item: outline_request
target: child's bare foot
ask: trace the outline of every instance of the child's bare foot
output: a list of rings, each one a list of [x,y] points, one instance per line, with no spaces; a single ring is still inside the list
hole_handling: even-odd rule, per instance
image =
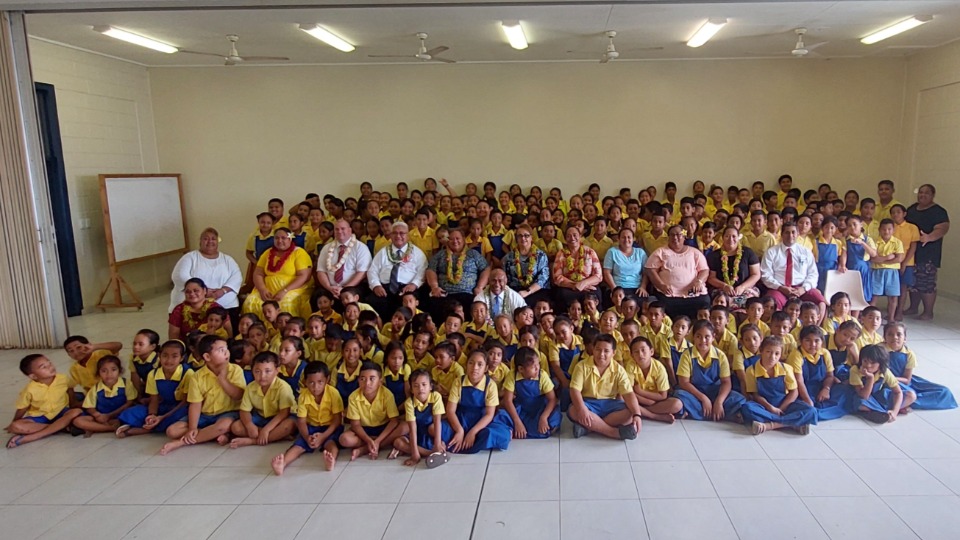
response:
[[[221,434],[223,435],[219,435],[216,439],[216,443],[221,446],[225,446],[226,445],[230,442],[230,437],[226,434]]]
[[[648,412],[643,415],[643,418],[647,418],[651,420],[665,423],[669,424],[673,424],[675,421],[675,417],[671,414],[652,413]]]
[[[246,446],[252,445],[256,442],[253,439],[246,437],[238,437],[229,442],[229,448],[234,449]],[[219,443],[219,437],[218,440]]]
[[[160,450],[159,455],[164,456],[177,449],[185,445],[180,439],[167,442]]]
[[[23,442],[24,436],[20,435],[15,435],[9,439],[7,443],[6,448],[11,449],[15,448],[25,443]]]
[[[363,448],[355,448],[351,451],[351,455],[350,459],[351,461],[355,461],[359,456],[363,450]]]
[[[131,427],[130,425],[124,424],[117,428],[115,432],[116,438],[121,439],[126,437],[126,433]]]
[[[271,465],[273,470],[278,477],[283,474],[285,467],[285,455],[282,453],[275,456],[272,460]]]
[[[93,432],[85,430],[83,434],[83,438],[90,438],[93,436]]]
[[[767,425],[753,420],[751,427],[751,431],[753,435],[757,435],[761,434],[766,431]]]
[[[397,458],[400,453],[401,452],[397,449],[395,448],[391,450],[391,451],[388,455],[387,459],[389,460],[393,460]]]
[[[326,471],[331,471],[334,469],[337,459],[337,454],[328,450],[324,450],[324,463]]]
[[[902,415],[906,415],[913,411],[912,410],[910,407],[908,407],[900,409],[899,414]]]

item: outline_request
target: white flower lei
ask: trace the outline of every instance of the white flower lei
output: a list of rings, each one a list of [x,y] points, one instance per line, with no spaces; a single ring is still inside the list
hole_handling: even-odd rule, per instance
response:
[[[347,242],[343,244],[346,249],[338,261],[335,260],[337,256],[336,254],[339,250],[339,247],[334,244],[332,244],[327,256],[326,265],[329,271],[335,272],[341,268],[345,264],[348,257],[356,245],[357,241],[355,235],[351,235]]]

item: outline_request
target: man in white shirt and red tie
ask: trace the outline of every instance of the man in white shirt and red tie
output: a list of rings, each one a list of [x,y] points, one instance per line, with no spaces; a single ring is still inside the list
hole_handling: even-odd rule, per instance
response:
[[[338,220],[334,225],[334,240],[326,244],[320,252],[317,262],[317,282],[331,293],[335,298],[339,299],[340,292],[343,288],[357,286],[363,283],[372,258],[369,249],[352,234],[350,224],[344,220]]]
[[[797,225],[789,221],[781,226],[781,243],[770,248],[765,252],[761,264],[761,279],[767,290],[766,295],[774,299],[777,309],[781,310],[789,298],[798,297],[803,301],[817,304],[822,319],[826,309],[826,303],[822,294],[817,288],[819,274],[813,254],[809,249],[795,243],[798,235]]]

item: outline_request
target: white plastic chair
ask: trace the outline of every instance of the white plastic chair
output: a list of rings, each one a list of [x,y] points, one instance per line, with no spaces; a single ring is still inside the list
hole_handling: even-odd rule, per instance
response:
[[[833,295],[838,292],[845,292],[850,296],[851,310],[858,311],[868,307],[869,303],[865,300],[861,275],[859,271],[851,270],[841,273],[835,270],[830,270],[827,275],[824,296],[828,303]]]

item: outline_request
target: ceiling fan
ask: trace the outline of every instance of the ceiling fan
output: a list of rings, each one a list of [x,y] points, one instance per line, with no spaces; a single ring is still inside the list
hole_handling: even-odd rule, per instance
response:
[[[225,37],[230,43],[230,51],[226,55],[214,53],[186,50],[180,50],[179,52],[183,53],[218,57],[223,59],[226,66],[231,66],[247,62],[261,62],[284,61],[288,61],[289,57],[257,56],[240,56],[237,49],[237,43],[240,37],[234,34],[230,34]]]
[[[618,32],[611,30],[604,33],[609,41],[605,51],[603,55],[600,60],[600,64],[606,63],[619,57],[619,52],[616,51],[614,43],[614,39]]]
[[[808,29],[804,27],[797,27],[789,32],[797,36],[797,40],[792,49],[788,52],[774,53],[754,51],[749,51],[745,54],[752,56],[762,56],[769,57],[790,55],[797,58],[803,58],[809,56],[821,56],[814,50],[830,42],[824,41],[811,44],[807,44],[804,39],[808,32]],[[747,36],[742,39],[749,39],[753,40],[770,38],[782,35],[784,32],[775,32],[775,33],[753,36]]]
[[[434,61],[446,63],[455,63],[455,61],[447,58],[442,58],[437,55],[449,49],[447,46],[440,46],[427,50],[425,44],[428,34],[424,32],[419,32],[415,35],[420,39],[419,51],[413,55],[367,55],[371,58],[414,58],[423,61]]]

